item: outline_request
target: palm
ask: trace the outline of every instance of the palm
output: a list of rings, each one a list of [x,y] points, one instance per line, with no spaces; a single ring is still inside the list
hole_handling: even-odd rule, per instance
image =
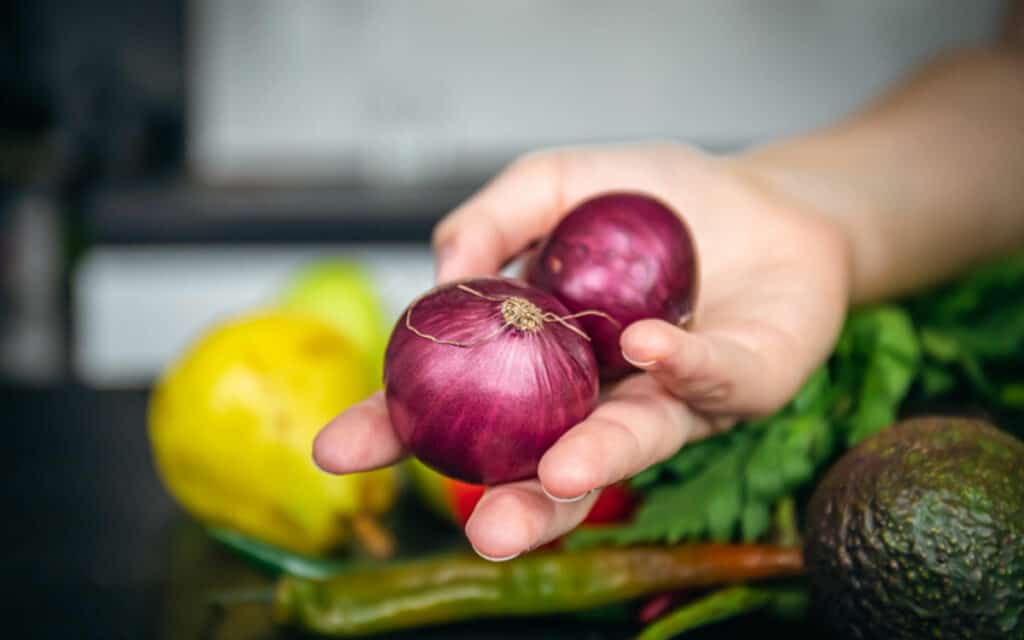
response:
[[[546,542],[578,524],[597,497],[594,490],[618,482],[673,454],[684,444],[745,416],[769,412],[784,404],[832,346],[846,309],[848,262],[845,241],[839,232],[818,218],[734,173],[722,162],[676,145],[571,150],[545,153],[517,163],[447,218],[436,230],[440,280],[495,273],[504,262],[547,233],[572,204],[601,191],[624,189],[650,192],[666,200],[686,218],[695,238],[700,267],[698,306],[692,332],[657,320],[643,320],[628,327],[620,340],[624,353],[646,370],[617,384],[588,418],[565,434],[545,455],[538,468],[538,479],[488,489],[467,525],[467,535],[480,553],[504,558]],[[390,423],[380,393],[335,419],[318,437],[315,455],[319,465],[332,472],[353,472],[388,464],[404,454]]]
[[[674,144],[656,147],[627,147],[596,152],[581,156],[567,155],[561,162],[556,189],[560,203],[572,203],[601,190],[635,189],[660,194],[682,214],[694,232],[700,264],[698,308],[694,334],[663,342],[680,352],[671,371],[652,371],[662,384],[696,408],[711,413],[766,413],[785,403],[812,368],[827,354],[839,330],[846,304],[847,281],[846,247],[840,233],[820,219],[720,168],[716,161]],[[644,346],[656,349],[647,335],[636,348],[635,360],[647,361],[666,354],[644,351]],[[631,336],[628,331],[623,343],[628,349]],[[652,329],[668,332],[668,326]]]

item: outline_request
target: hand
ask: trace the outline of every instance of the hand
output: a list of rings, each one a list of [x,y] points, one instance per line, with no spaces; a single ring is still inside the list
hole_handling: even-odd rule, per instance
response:
[[[478,553],[492,559],[506,559],[550,541],[578,525],[594,503],[599,489],[623,480],[668,457],[686,443],[732,425],[739,418],[770,413],[788,401],[808,374],[830,353],[848,304],[851,253],[845,234],[829,218],[767,187],[737,158],[717,158],[674,144],[554,150],[529,155],[516,162],[438,225],[435,236],[439,281],[497,273],[503,264],[550,231],[576,202],[601,191],[624,189],[645,191],[664,199],[687,219],[698,247],[700,299],[693,328],[688,332],[660,320],[638,321],[624,330],[620,344],[626,357],[644,370],[613,387],[592,414],[562,437],[541,459],[537,479],[489,488],[466,525],[466,534]],[[314,453],[317,464],[331,473],[349,473],[391,464],[405,454],[390,424],[381,392],[335,418],[318,436]]]

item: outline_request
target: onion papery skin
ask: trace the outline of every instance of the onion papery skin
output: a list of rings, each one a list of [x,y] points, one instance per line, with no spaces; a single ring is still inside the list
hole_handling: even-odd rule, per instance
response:
[[[581,317],[579,322],[591,338],[602,380],[614,381],[637,369],[623,359],[620,343],[621,332],[630,324],[641,319],[658,318],[683,327],[692,316],[697,300],[698,260],[691,232],[681,217],[661,201],[645,194],[628,192],[611,192],[595,196],[577,205],[558,224],[528,263],[526,280],[555,296],[573,313],[588,310],[597,310],[609,315],[617,322],[598,316]]]
[[[517,280],[496,277],[471,279],[439,286],[413,302],[396,323],[385,356],[385,393],[390,418],[403,445],[422,462],[444,475],[469,483],[493,485],[535,477],[540,458],[567,430],[588,416],[597,402],[599,386],[596,361],[590,344],[574,319],[554,320],[570,313],[554,296]],[[459,289],[459,284],[490,298],[517,298],[528,301],[550,316],[536,331],[506,326],[501,303]],[[440,343],[411,331],[406,321],[418,332],[446,341],[470,343],[469,347]]]

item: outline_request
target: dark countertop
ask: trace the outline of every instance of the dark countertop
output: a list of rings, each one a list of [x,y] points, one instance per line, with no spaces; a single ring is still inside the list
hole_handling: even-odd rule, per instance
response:
[[[269,625],[266,609],[258,605],[238,606],[219,616],[203,602],[212,590],[269,585],[270,579],[212,540],[170,502],[154,472],[145,429],[146,392],[138,391],[93,391],[77,387],[23,390],[0,386],[0,405],[6,440],[0,454],[4,476],[0,491],[6,521],[0,531],[0,569],[4,578],[0,600],[0,624],[12,637],[97,638],[289,638]],[[597,640],[629,637],[636,629],[569,618],[490,621],[388,636],[396,638],[582,638]],[[808,630],[784,627],[769,620],[750,619],[737,623],[715,627],[689,638],[730,638],[778,631],[793,639]],[[424,539],[436,535],[437,524],[424,519]]]
[[[6,440],[2,455],[5,478],[0,490],[8,525],[0,529],[0,565],[5,576],[3,603],[10,608],[5,618],[29,635],[80,637],[81,632],[109,637],[139,637],[147,635],[157,612],[167,566],[168,526],[178,515],[152,471],[143,420],[146,399],[144,393],[95,393],[76,388],[46,389],[3,389],[0,394]]]
[[[281,186],[213,187],[184,181],[126,188],[97,189],[88,199],[86,208],[88,242],[96,244],[167,245],[181,244],[340,243],[380,242],[393,243],[427,243],[435,222],[469,196],[484,183],[483,177],[448,183],[380,186],[354,185],[287,187]]]

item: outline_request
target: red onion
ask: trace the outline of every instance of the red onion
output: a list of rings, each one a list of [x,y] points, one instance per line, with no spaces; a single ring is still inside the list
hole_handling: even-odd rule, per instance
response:
[[[590,316],[580,318],[580,323],[592,340],[602,379],[615,380],[635,369],[622,356],[619,339],[623,329],[639,319],[658,318],[683,327],[691,317],[696,301],[698,264],[692,237],[681,217],[657,199],[638,193],[614,192],[596,196],[577,205],[555,228],[528,265],[527,280],[553,294],[572,312],[598,309],[612,318]]]
[[[385,354],[385,391],[390,418],[402,442],[413,455],[442,474],[471,483],[491,485],[534,477],[540,457],[560,436],[590,413],[598,398],[597,365],[588,339],[570,312],[550,294],[518,281],[505,278],[480,278],[439,286],[413,302],[397,322]]]

